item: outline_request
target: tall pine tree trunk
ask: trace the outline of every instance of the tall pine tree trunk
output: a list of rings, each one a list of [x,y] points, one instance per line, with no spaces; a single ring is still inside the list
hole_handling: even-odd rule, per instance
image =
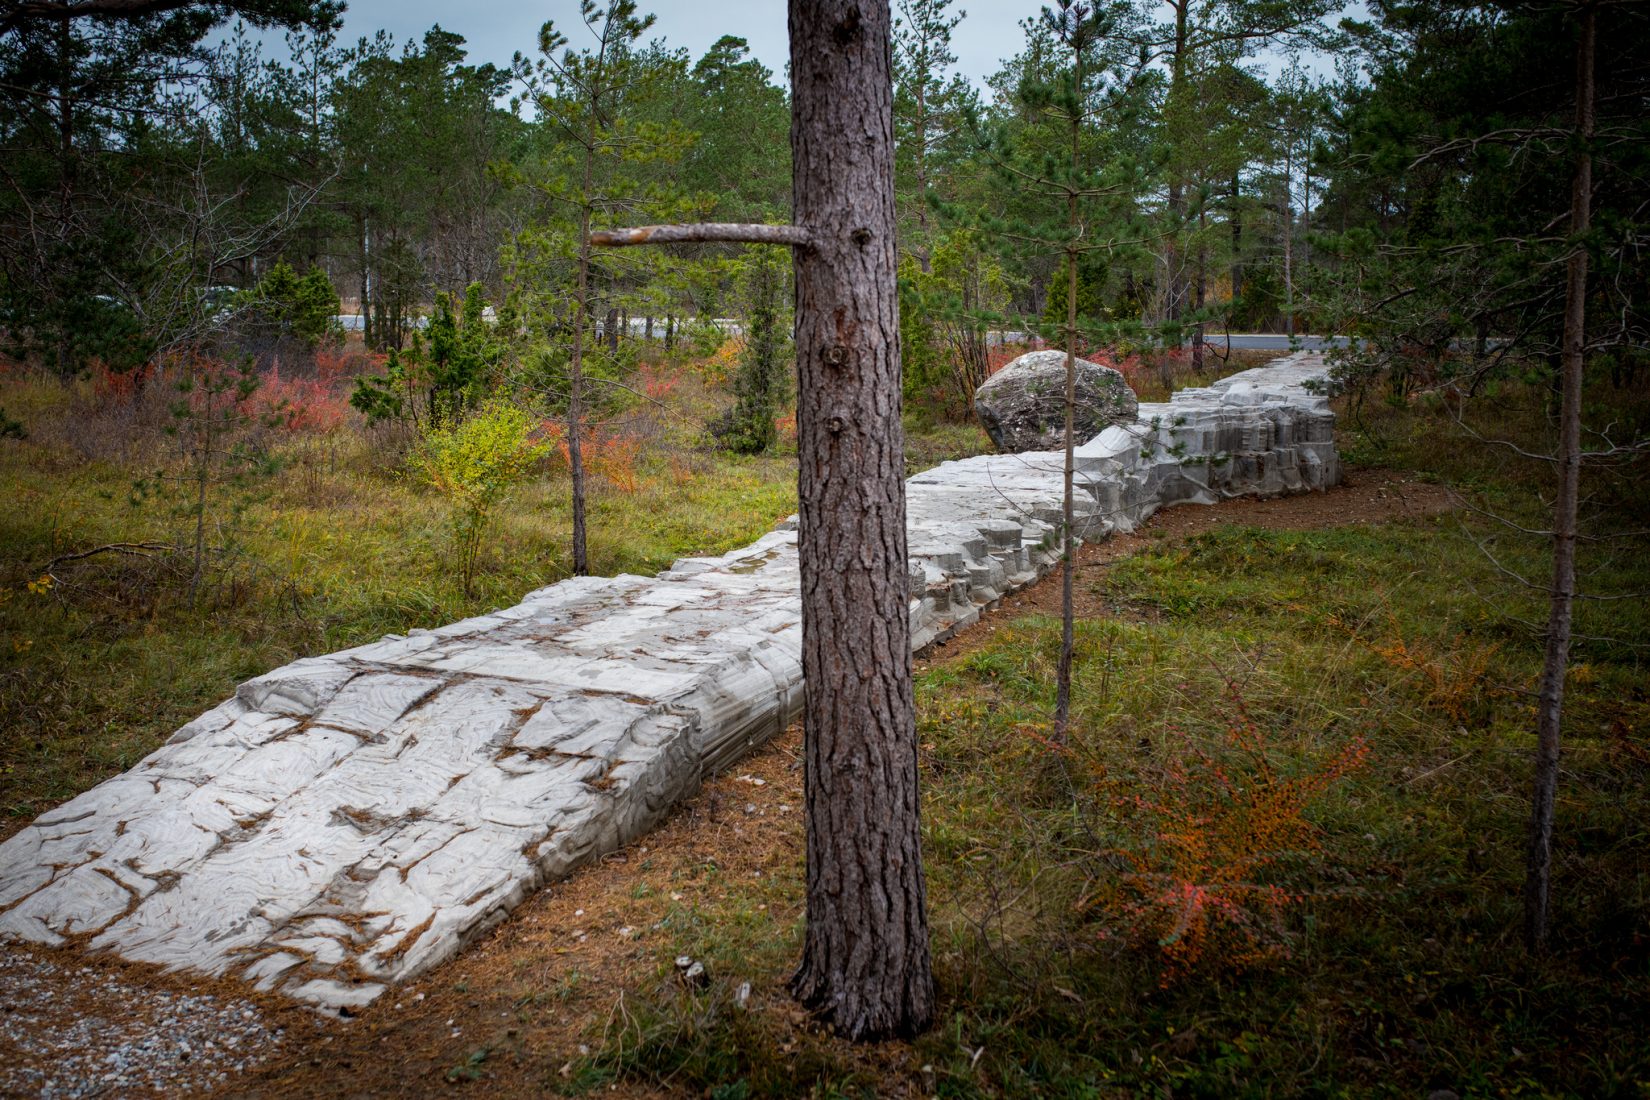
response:
[[[73,32],[69,20],[63,19],[57,29],[58,61],[61,67],[59,89],[56,97],[59,166],[58,233],[65,242],[73,237],[75,221],[75,194],[77,175],[75,139],[76,133],[75,99],[71,87],[73,65],[72,56]],[[59,379],[67,381],[75,372],[72,335],[68,326],[59,321],[55,353],[55,365]]]
[[[1558,454],[1559,485],[1554,507],[1553,540],[1553,571],[1543,667],[1538,687],[1537,718],[1538,742],[1524,894],[1524,932],[1527,949],[1542,952],[1547,943],[1552,844],[1565,679],[1572,633],[1572,611],[1575,592],[1577,524],[1581,454],[1580,425],[1586,338],[1584,313],[1589,259],[1583,238],[1589,229],[1592,168],[1590,145],[1594,130],[1594,64],[1596,40],[1596,10],[1590,6],[1582,8],[1576,58],[1576,126],[1578,149],[1572,180],[1571,253],[1568,261],[1561,372],[1561,403]]]
[[[1206,322],[1202,315],[1207,302],[1208,262],[1208,249],[1201,235],[1206,229],[1206,211],[1200,203],[1198,220],[1200,236],[1196,254],[1196,262],[1193,304],[1197,318],[1192,339],[1191,365],[1194,372],[1201,373],[1205,367],[1205,344],[1207,333]]]
[[[931,273],[931,253],[926,205],[927,178],[926,167],[926,150],[929,123],[926,100],[928,73],[925,67],[916,80],[917,106],[917,142],[915,154],[915,178],[917,187],[918,255],[920,270],[925,274]]]
[[[1292,144],[1286,148],[1284,174],[1283,205],[1283,253],[1285,304],[1284,309],[1284,323],[1285,333],[1292,337],[1294,333],[1293,254],[1294,224],[1292,189]]]
[[[1180,165],[1171,164],[1167,195],[1167,205],[1170,223],[1165,242],[1165,310],[1163,320],[1171,324],[1177,324],[1183,316],[1186,292],[1182,258],[1181,237],[1186,216],[1185,182]],[[1191,0],[1172,0],[1175,22],[1174,40],[1170,62],[1170,79],[1167,101],[1171,114],[1171,156],[1178,162],[1185,154],[1179,132],[1185,127],[1180,115],[1187,92],[1185,76],[1189,46]]]
[[[370,350],[377,350],[378,340],[371,310],[371,287],[368,224],[364,214],[356,214],[356,239],[358,244],[360,265],[360,278],[358,311],[361,317],[364,344]]]
[[[897,304],[889,9],[885,0],[790,0],[789,13],[793,92],[793,178],[797,221],[809,229],[813,243],[796,255],[796,353],[799,376],[798,437],[805,713],[807,912],[803,957],[791,988],[846,1037],[865,1039],[915,1033],[931,1022],[934,1004],[920,846],[918,779],[911,664]]]

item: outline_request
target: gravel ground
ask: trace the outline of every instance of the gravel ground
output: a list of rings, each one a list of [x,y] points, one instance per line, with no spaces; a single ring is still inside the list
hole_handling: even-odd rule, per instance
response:
[[[259,1007],[248,1001],[143,984],[142,975],[69,954],[54,956],[0,943],[0,1096],[52,1098],[152,1096],[178,1096],[207,1092],[276,1053],[285,1028],[270,1023]]]

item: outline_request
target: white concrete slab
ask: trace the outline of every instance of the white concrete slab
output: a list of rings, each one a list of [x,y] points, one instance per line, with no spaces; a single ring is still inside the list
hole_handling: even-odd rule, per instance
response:
[[[453,955],[533,890],[648,830],[699,782],[784,728],[801,707],[799,579],[794,518],[749,546],[715,558],[682,559],[657,577],[575,578],[531,593],[514,608],[288,665],[241,685],[233,698],[189,723],[138,765],[43,816],[0,846],[0,936],[103,950],[200,974],[230,975],[331,1008],[352,1008]],[[1322,489],[1340,478],[1329,404],[1307,387],[1326,373],[1320,354],[1300,354],[1140,408],[1136,423],[1107,429],[1078,449],[1079,534],[1090,539],[1132,528],[1164,504]],[[924,471],[907,482],[913,640],[919,649],[973,622],[1001,596],[1033,582],[1058,561],[1063,457],[1054,452],[980,456]]]

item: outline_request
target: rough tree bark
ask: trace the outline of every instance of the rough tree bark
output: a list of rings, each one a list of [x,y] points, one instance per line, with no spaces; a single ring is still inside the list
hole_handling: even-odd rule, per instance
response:
[[[932,1021],[934,1001],[920,845],[918,776],[911,664],[894,210],[890,14],[887,0],[790,0],[793,180],[798,226],[652,226],[595,234],[592,243],[611,247],[698,239],[795,245],[796,353],[798,372],[799,530],[805,699],[806,926],[802,961],[790,987],[796,996],[844,1036],[865,1040],[917,1033]]]
[[[887,0],[790,0],[789,15],[793,92],[793,177],[797,221],[807,228],[812,246],[796,253],[796,355],[798,367],[799,534],[805,675],[807,916],[803,958],[791,986],[796,996],[849,1038],[868,1039],[915,1033],[931,1022],[934,1002],[920,846],[918,777],[911,665],[894,223],[890,18]]]
[[[1554,506],[1552,579],[1544,661],[1538,688],[1537,717],[1538,742],[1524,894],[1524,939],[1530,952],[1543,952],[1547,943],[1552,840],[1565,680],[1572,632],[1572,611],[1575,592],[1577,525],[1581,455],[1580,423],[1585,345],[1585,299],[1589,258],[1583,238],[1589,228],[1592,163],[1590,145],[1594,130],[1594,61],[1596,45],[1596,10],[1590,5],[1582,7],[1576,57],[1576,116],[1577,152],[1572,181],[1571,231],[1572,251],[1568,259],[1561,373],[1560,434],[1557,457],[1559,484]]]

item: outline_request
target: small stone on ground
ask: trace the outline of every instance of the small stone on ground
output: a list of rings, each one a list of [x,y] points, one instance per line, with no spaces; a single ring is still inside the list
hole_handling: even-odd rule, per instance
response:
[[[277,1051],[284,1029],[271,1023],[254,1003],[206,993],[195,994],[147,986],[116,968],[6,946],[0,948],[0,1096],[25,1096],[51,1100],[82,1097],[179,1096],[205,1093],[261,1063]]]

